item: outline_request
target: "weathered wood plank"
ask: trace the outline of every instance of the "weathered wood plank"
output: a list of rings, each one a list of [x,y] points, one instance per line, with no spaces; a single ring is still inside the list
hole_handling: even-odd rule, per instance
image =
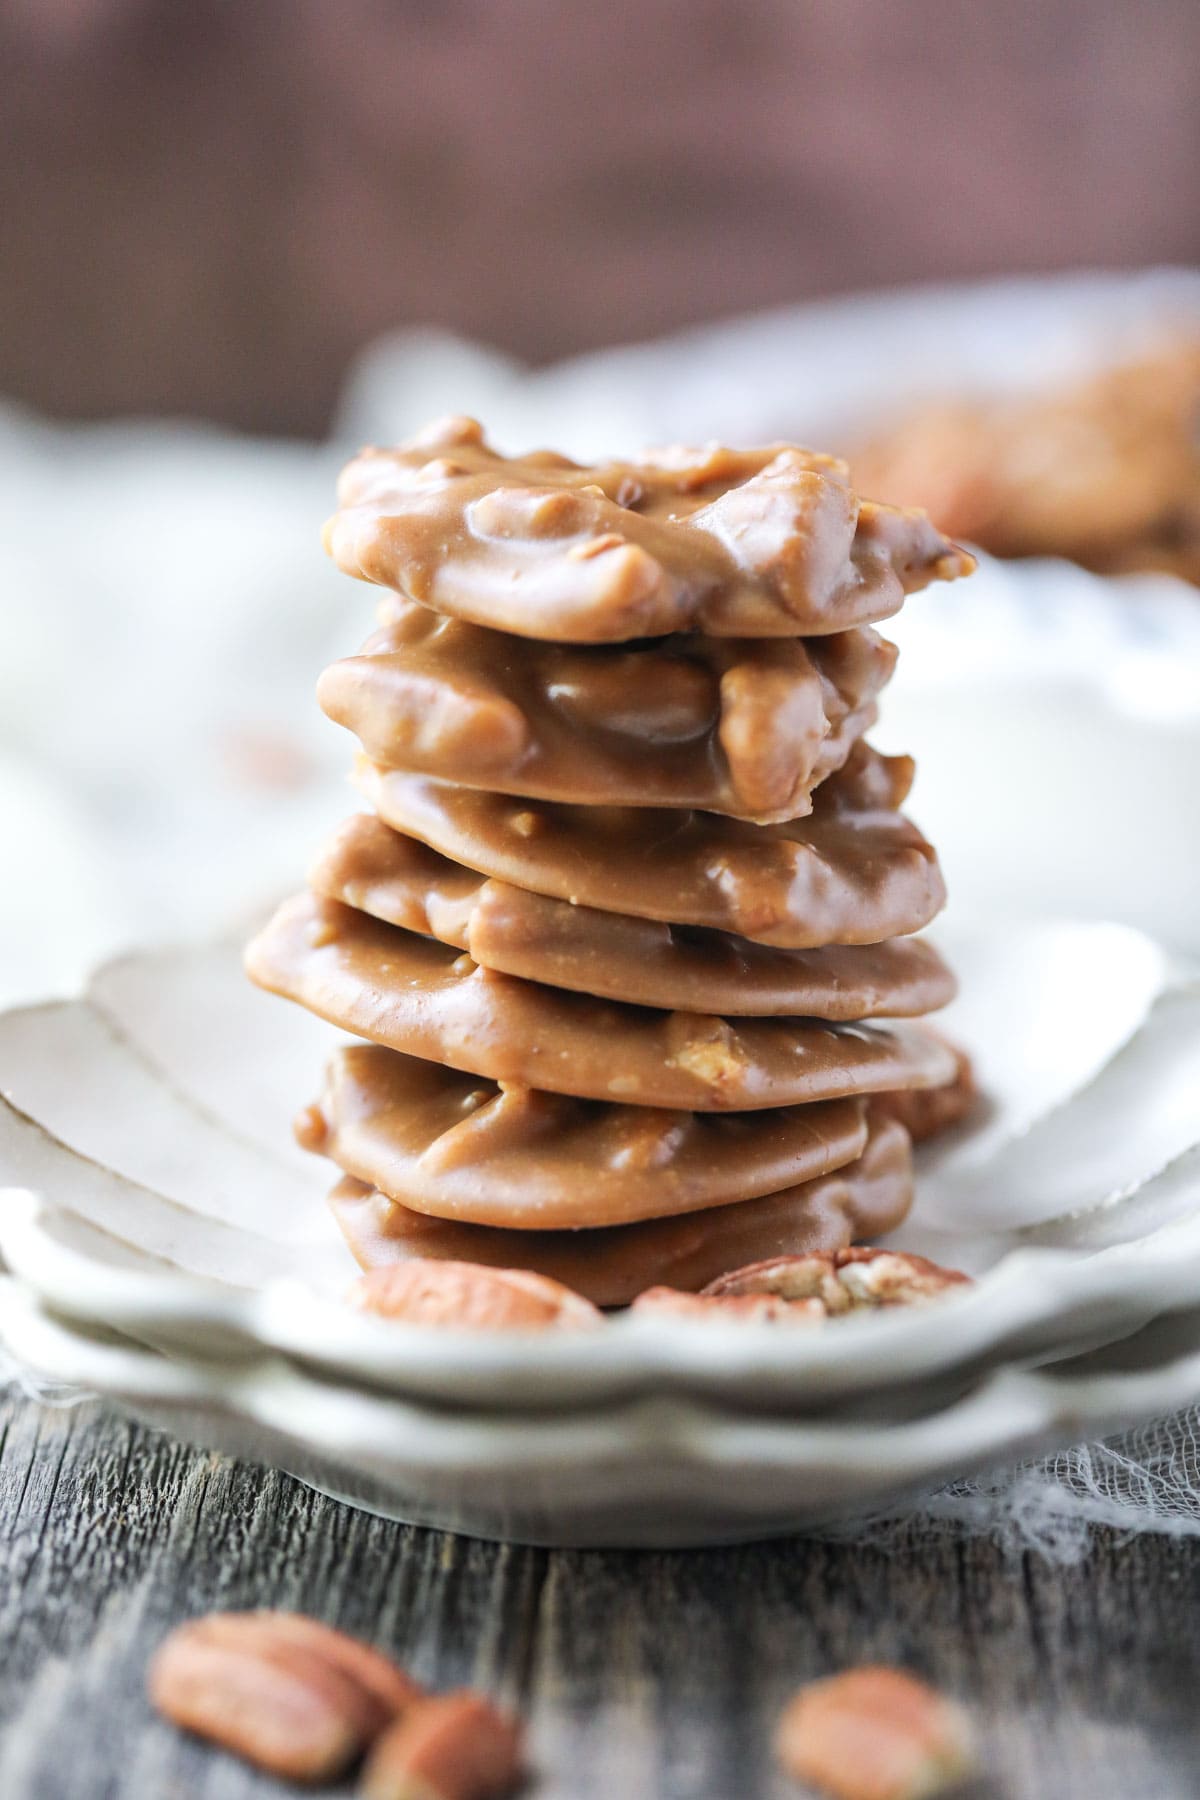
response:
[[[174,1794],[232,1800],[291,1792],[176,1734],[151,1716],[142,1694],[145,1659],[173,1622],[213,1606],[285,1605],[310,1612],[381,1644],[432,1683],[478,1682],[528,1711],[545,1800],[780,1800],[794,1791],[771,1767],[770,1728],[789,1689],[805,1677],[866,1658],[901,1659],[964,1695],[979,1717],[992,1779],[985,1792],[1021,1800],[1191,1800],[1200,1787],[1200,1551],[1188,1543],[1101,1535],[1079,1566],[1055,1570],[1033,1557],[1011,1562],[993,1545],[899,1537],[886,1552],[804,1540],[693,1554],[546,1552],[476,1543],[372,1519],[314,1494],[289,1477],[185,1448],[94,1406],[50,1411],[12,1392],[0,1397],[0,1787],[4,1800],[161,1800]]]

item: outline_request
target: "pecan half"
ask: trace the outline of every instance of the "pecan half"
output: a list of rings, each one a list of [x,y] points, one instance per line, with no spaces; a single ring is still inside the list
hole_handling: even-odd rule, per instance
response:
[[[368,1761],[360,1789],[366,1800],[501,1800],[519,1787],[523,1778],[521,1727],[483,1696],[468,1690],[460,1690],[422,1701],[379,1738]]]
[[[340,1632],[300,1615],[264,1611],[210,1615],[179,1627],[161,1645],[150,1665],[148,1684],[152,1703],[172,1722],[286,1779],[315,1783],[336,1777],[361,1755],[369,1743],[424,1692],[385,1656]]]
[[[520,1269],[497,1269],[470,1263],[429,1259],[416,1259],[371,1270],[353,1283],[345,1298],[360,1310],[402,1322],[470,1329],[509,1330],[580,1329],[600,1324],[602,1316],[591,1302],[551,1278]]]
[[[881,1666],[865,1666],[800,1689],[783,1713],[776,1735],[777,1757],[790,1776],[841,1800],[927,1800],[954,1787],[974,1773],[976,1766],[969,1723],[963,1710],[930,1686],[903,1671]]]
[[[915,1304],[935,1298],[948,1288],[969,1285],[970,1277],[918,1255],[869,1246],[852,1246],[838,1250],[770,1259],[721,1275],[702,1291],[705,1296],[722,1297],[770,1294],[793,1302],[817,1300],[828,1316],[866,1307]]]
[[[650,1288],[633,1302],[633,1312],[700,1318],[723,1317],[811,1325],[857,1310],[922,1304],[937,1298],[950,1288],[968,1285],[971,1278],[919,1256],[877,1248],[860,1246],[767,1259],[724,1274],[693,1295],[665,1287]]]
[[[790,1325],[808,1326],[821,1324],[827,1312],[818,1299],[792,1300],[769,1293],[714,1296],[704,1292],[698,1294],[681,1291],[665,1285],[659,1285],[646,1290],[634,1300],[631,1310],[637,1314],[702,1319],[710,1319],[715,1315],[725,1318],[758,1322],[780,1322]]]

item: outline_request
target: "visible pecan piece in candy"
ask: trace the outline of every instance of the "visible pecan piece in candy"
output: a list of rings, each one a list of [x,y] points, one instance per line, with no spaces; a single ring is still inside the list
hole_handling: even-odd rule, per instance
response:
[[[906,756],[883,756],[858,739],[840,769],[816,787],[809,815],[760,827],[724,815],[674,806],[573,805],[508,797],[359,759],[354,784],[385,824],[494,879],[598,910],[727,932],[788,949],[873,944],[929,925],[945,902],[945,884],[931,845],[900,811],[916,767]],[[523,837],[512,829],[515,813],[528,813],[537,826]]]
[[[405,1207],[472,1225],[518,1229],[511,1252],[499,1266],[528,1266],[521,1252],[525,1231],[628,1225],[773,1193],[844,1167],[864,1152],[868,1134],[861,1097],[780,1107],[745,1115],[733,1127],[723,1115],[613,1100],[603,1105],[520,1085],[488,1081],[373,1044],[352,1044],[334,1052],[319,1109],[327,1131],[321,1148],[344,1172],[377,1188]],[[493,1261],[463,1253],[466,1263]]]
[[[367,1800],[500,1800],[516,1791],[524,1775],[520,1726],[483,1696],[465,1689],[423,1701],[378,1740],[366,1766],[361,1791]]]
[[[786,1708],[777,1730],[776,1747],[779,1760],[790,1776],[840,1800],[926,1800],[950,1790],[976,1771],[969,1723],[962,1709],[931,1687],[903,1671],[881,1666],[865,1666],[802,1688]]]
[[[696,807],[755,820],[786,820],[809,813],[818,784],[842,767],[854,745],[875,720],[877,697],[894,669],[896,649],[867,626],[816,638],[717,639],[686,632],[636,645],[580,646],[522,638],[437,614],[397,593],[379,607],[379,625],[357,654],[329,665],[318,682],[318,701],[327,715],[354,733],[372,762],[474,787],[574,804]],[[591,553],[604,539],[580,547]]]
[[[542,1330],[550,1328],[586,1328],[599,1324],[602,1316],[592,1303],[551,1278],[520,1269],[498,1269],[470,1263],[428,1259],[417,1259],[372,1270],[357,1280],[348,1291],[347,1300],[361,1310],[406,1323],[492,1330]]]
[[[656,1014],[483,970],[449,946],[378,920],[335,900],[305,892],[285,902],[246,951],[245,970],[258,985],[296,1001],[342,1029],[400,1052],[502,1082],[540,1087],[599,1101],[630,1095],[651,1106],[697,1111],[764,1109],[946,1081],[954,1076],[955,1060],[939,1035],[915,1024],[845,1026],[816,1020],[736,1019],[684,1011]]]
[[[290,1781],[313,1782],[334,1779],[362,1754],[373,1739],[424,1692],[386,1657],[345,1634],[299,1615],[265,1611],[211,1615],[182,1625],[163,1642],[151,1663],[148,1680],[151,1699],[168,1720]]]

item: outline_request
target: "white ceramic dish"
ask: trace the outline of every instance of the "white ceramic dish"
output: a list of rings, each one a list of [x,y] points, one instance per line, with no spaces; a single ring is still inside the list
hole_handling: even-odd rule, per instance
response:
[[[33,1292],[80,1324],[103,1323],[176,1356],[242,1358],[263,1350],[358,1383],[465,1408],[579,1407],[682,1392],[723,1405],[814,1411],[868,1394],[949,1379],[986,1360],[1053,1357],[1134,1330],[1153,1314],[1192,1303],[1200,1278],[1200,991],[1145,937],[1115,926],[1047,925],[956,929],[946,942],[967,992],[947,1021],[975,1051],[993,1109],[977,1129],[926,1159],[914,1217],[896,1239],[981,1273],[978,1286],[932,1310],[852,1319],[811,1335],[622,1319],[593,1334],[550,1339],[476,1338],[394,1327],[347,1311],[337,1300],[354,1267],[324,1208],[329,1170],[291,1145],[288,1116],[314,1091],[330,1031],[248,987],[229,943],[129,959],[100,972],[88,998],[0,1017],[0,1175],[26,1189],[0,1202],[0,1254]]]
[[[333,1496],[388,1516],[486,1537],[560,1546],[683,1546],[769,1536],[853,1513],[868,1513],[973,1470],[1117,1430],[1139,1418],[1188,1405],[1200,1395],[1200,1315],[1183,1314],[1053,1372],[992,1371],[975,1389],[948,1405],[892,1424],[738,1417],[688,1398],[644,1398],[576,1413],[447,1411],[310,1378],[285,1360],[266,1356],[223,1366],[157,1356],[111,1334],[89,1335],[49,1315],[26,1288],[10,1281],[1,1296],[4,1340],[23,1366],[46,1380],[109,1395],[138,1416],[218,1450],[279,1465]]]

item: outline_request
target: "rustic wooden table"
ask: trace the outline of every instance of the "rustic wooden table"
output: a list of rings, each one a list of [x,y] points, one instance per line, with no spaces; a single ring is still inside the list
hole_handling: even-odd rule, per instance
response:
[[[771,1724],[788,1690],[805,1677],[864,1659],[899,1659],[967,1697],[979,1720],[989,1775],[976,1800],[1194,1800],[1200,1786],[1200,1551],[1180,1541],[1099,1534],[1087,1559],[1063,1570],[1029,1556],[1015,1562],[987,1543],[900,1541],[887,1553],[797,1539],[729,1550],[681,1553],[551,1552],[488,1544],[390,1524],[322,1498],[289,1477],[193,1450],[93,1405],[46,1410],[11,1390],[0,1395],[0,1800],[226,1800],[293,1793],[159,1724],[144,1702],[143,1671],[150,1651],[173,1623],[208,1608],[274,1605],[307,1611],[382,1645],[432,1683],[478,1682],[523,1710],[532,1725],[537,1800],[782,1800],[799,1792],[772,1770]]]

